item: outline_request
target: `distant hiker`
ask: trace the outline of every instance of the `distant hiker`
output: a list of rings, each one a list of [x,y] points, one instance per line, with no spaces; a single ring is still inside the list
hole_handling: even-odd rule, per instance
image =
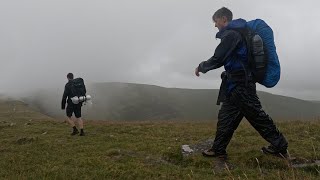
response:
[[[79,133],[78,129],[76,127],[75,122],[71,119],[73,112],[74,114],[77,122],[80,129],[80,136],[84,136],[85,134],[83,128],[83,121],[81,117],[81,112],[82,102],[77,101],[73,101],[73,97],[77,98],[85,96],[86,92],[86,89],[82,78],[78,78],[74,79],[74,77],[72,73],[68,73],[67,75],[68,83],[66,83],[62,99],[61,107],[64,111],[66,102],[67,102],[66,114],[68,118],[67,119],[68,123],[72,126],[73,130],[72,134],[70,135],[75,135]]]
[[[232,20],[233,16],[231,11],[224,7],[215,12],[212,18],[219,31],[216,35],[221,41],[217,47],[213,56],[206,61],[201,62],[195,70],[196,76],[200,76],[199,72],[204,73],[224,66],[225,70],[222,75],[223,82],[222,82],[217,103],[223,102],[218,115],[217,129],[215,139],[212,148],[205,150],[202,154],[205,156],[217,157],[221,159],[227,159],[227,154],[226,149],[234,133],[244,116],[249,122],[270,145],[266,147],[262,147],[262,151],[267,154],[271,154],[276,156],[287,157],[287,153],[288,143],[282,133],[280,133],[270,116],[263,110],[256,92],[256,82],[264,85],[267,87],[273,87],[278,81],[280,77],[280,66],[275,49],[273,36],[271,28],[262,20],[256,20],[247,22],[242,19]],[[275,66],[272,68],[265,68],[268,66]]]

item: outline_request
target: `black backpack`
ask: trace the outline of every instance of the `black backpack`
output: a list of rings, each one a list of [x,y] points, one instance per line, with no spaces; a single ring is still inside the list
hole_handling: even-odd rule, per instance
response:
[[[81,78],[77,78],[70,81],[71,86],[70,84],[71,93],[72,97],[78,96],[76,97],[85,96],[86,94],[86,90],[84,82],[85,81]]]

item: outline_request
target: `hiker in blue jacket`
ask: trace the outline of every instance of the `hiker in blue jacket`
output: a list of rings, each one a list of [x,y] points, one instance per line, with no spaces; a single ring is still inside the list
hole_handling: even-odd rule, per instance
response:
[[[223,159],[227,159],[227,154],[226,149],[234,133],[244,116],[249,122],[270,145],[262,148],[264,153],[282,157],[287,157],[287,151],[288,143],[282,133],[280,133],[270,116],[263,110],[256,92],[256,82],[253,75],[250,71],[248,61],[248,51],[246,42],[242,35],[238,30],[246,27],[246,20],[240,19],[232,20],[233,16],[231,11],[224,7],[215,12],[212,18],[219,31],[216,35],[216,37],[222,40],[215,50],[214,55],[206,61],[201,62],[195,70],[196,76],[200,76],[199,72],[204,73],[224,66],[225,70],[222,75],[223,81],[221,85],[218,100],[218,104],[221,100],[223,103],[218,115],[217,129],[215,139],[212,148],[205,150],[202,154],[205,156],[217,157]]]

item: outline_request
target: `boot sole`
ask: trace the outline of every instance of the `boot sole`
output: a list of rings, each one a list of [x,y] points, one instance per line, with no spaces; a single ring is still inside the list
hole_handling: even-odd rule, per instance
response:
[[[271,153],[265,150],[265,148],[262,148],[261,151],[263,154],[269,155],[280,158],[287,159],[288,159],[288,156],[286,155],[280,154],[282,153],[276,153],[278,154]]]

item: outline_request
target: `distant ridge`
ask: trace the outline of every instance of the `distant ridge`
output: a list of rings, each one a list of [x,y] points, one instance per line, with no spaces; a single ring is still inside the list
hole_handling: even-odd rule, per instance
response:
[[[220,107],[216,105],[218,90],[214,89],[193,89],[171,88],[166,88],[153,85],[136,84],[130,83],[119,83],[114,82],[110,83],[93,83],[87,87],[88,92],[93,98],[93,104],[91,108],[89,105],[84,106],[84,117],[88,119],[103,120],[147,121],[158,120],[190,120],[199,121],[216,119]],[[258,92],[264,108],[274,119],[296,120],[309,119],[320,116],[320,103],[316,102],[302,100],[290,97],[275,95],[264,92]],[[60,110],[60,106],[62,94],[62,90],[39,90],[32,96],[25,98],[25,102],[38,109],[45,114],[54,117],[64,117],[64,111]]]

